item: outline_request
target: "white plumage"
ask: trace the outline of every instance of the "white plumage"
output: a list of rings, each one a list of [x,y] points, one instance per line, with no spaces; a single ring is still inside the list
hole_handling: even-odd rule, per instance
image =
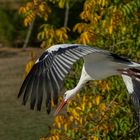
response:
[[[56,111],[56,115],[68,100],[74,96],[83,86],[87,81],[92,80],[96,80],[103,79],[110,76],[115,75],[121,75],[127,88],[129,93],[136,98],[132,98],[135,108],[139,108],[140,100],[140,72],[139,67],[140,69],[140,64],[131,61],[125,58],[120,57],[117,55],[104,50],[93,47],[77,44],[58,44],[60,45],[55,45],[46,50],[37,61],[26,78],[22,85],[18,96],[23,95],[23,104],[25,104],[30,96],[31,102],[31,109],[34,109],[35,105],[37,106],[37,110],[41,110],[42,100],[46,100],[46,107],[48,114],[51,109],[51,97],[56,105],[58,101],[58,96],[63,86],[64,79],[70,70],[74,62],[82,57],[83,57],[84,61],[83,67],[80,79],[76,87],[72,89],[65,92],[64,97],[62,102],[59,107]],[[135,102],[136,99],[139,102]]]
[[[129,93],[129,94],[133,94],[134,90],[134,87],[132,82],[132,78],[126,75],[122,75],[123,80],[126,86]]]

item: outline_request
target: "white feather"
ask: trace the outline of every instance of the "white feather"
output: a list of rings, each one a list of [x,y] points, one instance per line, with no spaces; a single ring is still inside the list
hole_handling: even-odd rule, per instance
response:
[[[134,89],[131,77],[130,77],[126,75],[122,75],[123,80],[130,95],[131,94],[134,92]]]
[[[50,53],[53,51],[58,51],[59,48],[67,48],[71,46],[78,46],[76,45],[80,46],[80,44],[56,44],[58,45],[54,45],[50,47],[50,48],[45,51],[48,51]]]

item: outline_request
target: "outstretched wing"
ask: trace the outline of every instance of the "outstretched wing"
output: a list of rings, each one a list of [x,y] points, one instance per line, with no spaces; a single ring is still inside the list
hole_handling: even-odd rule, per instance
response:
[[[34,109],[35,105],[37,105],[37,110],[41,110],[42,101],[45,95],[47,113],[48,112],[49,113],[51,109],[51,99],[53,96],[53,100],[56,105],[58,101],[58,95],[60,92],[63,85],[64,79],[70,70],[74,62],[84,56],[91,53],[96,52],[101,52],[102,50],[97,49],[86,46],[74,44],[60,44],[62,45],[57,45],[53,46],[45,51],[37,61],[27,76],[22,85],[19,93],[18,96],[19,98],[22,94],[23,96],[23,104],[25,105],[29,97],[30,97],[31,100],[30,105],[31,109]]]

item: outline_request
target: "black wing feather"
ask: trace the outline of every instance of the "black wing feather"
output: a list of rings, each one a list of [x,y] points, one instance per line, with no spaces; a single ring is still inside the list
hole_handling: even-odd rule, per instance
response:
[[[47,81],[48,86],[46,96],[47,96],[46,99],[46,108],[48,115],[51,110],[51,95],[53,94],[53,90],[50,77],[49,73],[50,75],[49,68],[47,74],[46,72],[47,79],[48,83]]]
[[[35,76],[35,80],[34,81],[32,90],[31,94],[31,98],[30,107],[31,109],[35,109],[34,108],[36,101],[37,94],[39,81],[38,75],[33,75]],[[28,92],[28,94],[29,94],[29,93]]]
[[[40,75],[42,74],[42,67],[41,69],[42,65],[42,61],[41,63],[37,63],[36,65],[36,69],[37,71],[33,73],[33,75],[35,78],[33,85],[33,86],[31,94],[31,99],[30,108],[33,109],[34,109],[35,105],[38,95],[39,89],[40,88],[39,85],[41,79],[42,81],[41,77],[42,78]]]
[[[39,78],[38,88],[39,86],[37,93],[37,110],[40,111],[41,109],[42,102],[43,98],[43,81],[44,83],[43,79],[44,81],[43,74],[41,74]]]
[[[29,79],[26,89],[24,93],[23,100],[23,105],[25,105],[29,97],[29,94],[30,96],[33,88],[33,85],[35,78],[31,73],[30,77],[30,81]]]
[[[139,124],[140,124],[140,82],[134,79],[132,79],[133,86],[134,90],[133,95],[132,93],[131,97],[133,104],[135,110],[137,115],[137,119],[136,119]]]
[[[19,97],[23,94],[24,94],[29,81],[30,81],[30,79],[33,75],[34,71],[36,71],[36,65],[34,65],[27,76],[26,77],[20,89],[18,96]]]
[[[121,57],[116,54],[112,53],[110,53],[110,56],[115,60],[113,61],[124,63],[129,63],[127,64],[132,63],[131,61],[124,57]]]
[[[140,101],[140,82],[134,79],[132,79],[133,84],[134,88],[134,92],[138,94],[137,95]]]
[[[44,61],[43,60],[40,67],[42,67],[41,71],[39,75],[40,75],[39,78],[39,87],[38,91],[37,95],[38,93],[37,99],[38,97],[37,104],[37,110],[40,111],[41,110],[42,100],[43,102],[44,89],[43,84],[45,81],[45,71],[46,67],[45,69],[46,66]]]

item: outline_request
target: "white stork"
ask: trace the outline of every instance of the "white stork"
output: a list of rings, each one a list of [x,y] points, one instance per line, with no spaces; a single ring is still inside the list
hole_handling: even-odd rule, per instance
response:
[[[22,85],[18,97],[20,97],[23,93],[23,104],[25,105],[29,97],[31,99],[30,106],[33,110],[36,104],[37,110],[41,110],[42,101],[44,97],[45,99],[47,112],[50,113],[51,109],[51,100],[52,96],[55,104],[57,104],[58,100],[58,96],[63,86],[64,79],[70,70],[74,62],[82,57],[83,57],[84,61],[80,79],[76,87],[72,89],[65,92],[61,103],[57,110],[56,109],[55,116],[63,107],[84,85],[84,84],[90,80],[99,80],[114,75],[121,75],[128,91],[129,95],[130,95],[135,109],[138,115],[140,116],[140,78],[140,64],[121,57],[108,51],[103,50],[98,48],[86,46],[87,45],[73,44],[58,44],[60,45],[55,45],[46,50],[36,62],[27,76]]]

